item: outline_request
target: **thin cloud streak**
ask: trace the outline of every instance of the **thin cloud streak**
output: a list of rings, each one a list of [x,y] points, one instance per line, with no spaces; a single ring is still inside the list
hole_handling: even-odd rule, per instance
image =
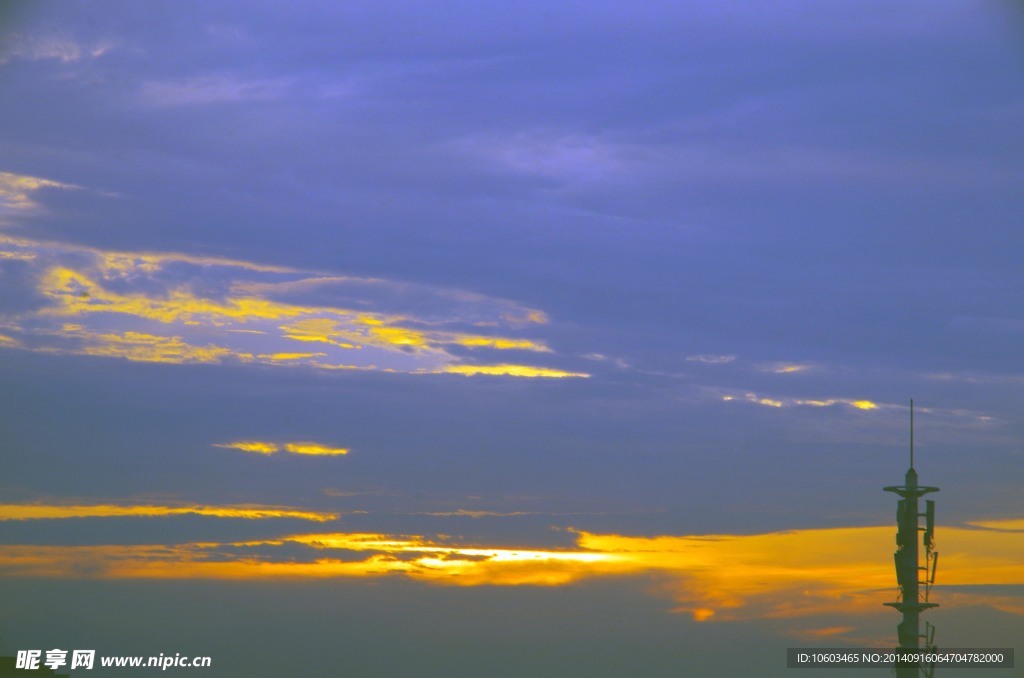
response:
[[[330,446],[314,442],[304,441],[306,442],[295,442],[285,443],[284,448],[287,452],[294,454],[312,456],[343,456],[349,453],[350,449]]]
[[[31,35],[15,33],[0,36],[0,66],[16,60],[34,61],[55,60],[67,65],[84,60],[99,58],[115,47],[112,41],[100,41],[90,45],[66,37],[55,35]]]
[[[242,440],[226,443],[214,443],[214,447],[233,449],[263,455],[270,455],[282,451],[294,454],[308,456],[343,456],[349,453],[350,449],[309,441],[277,442],[250,440]]]
[[[160,517],[190,515],[224,518],[235,518],[253,520],[275,518],[292,518],[322,522],[337,520],[338,514],[269,506],[244,505],[226,506],[193,505],[181,506],[142,504],[133,505],[112,504],[0,504],[0,521],[43,520],[59,520],[75,518],[114,517]]]
[[[844,405],[862,411],[869,411],[892,407],[903,407],[885,404],[881,404],[865,399],[837,398],[800,398],[764,395],[751,392],[729,393],[721,396],[722,400],[728,402],[746,402],[774,408],[795,407],[812,407],[816,408],[831,407],[837,405]]]
[[[143,83],[139,96],[143,103],[158,107],[188,106],[265,101],[282,98],[287,95],[292,83],[288,78],[266,79],[243,79],[227,75],[207,75],[168,81],[148,81]]]

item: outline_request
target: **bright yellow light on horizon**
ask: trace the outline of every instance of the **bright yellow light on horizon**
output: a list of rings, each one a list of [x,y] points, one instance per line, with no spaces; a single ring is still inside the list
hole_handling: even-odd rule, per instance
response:
[[[0,574],[19,576],[126,578],[213,578],[232,579],[378,577],[399,574],[428,583],[461,586],[500,585],[560,586],[600,577],[655,577],[660,592],[671,600],[675,609],[701,621],[874,613],[897,595],[891,559],[895,526],[803,530],[751,535],[701,535],[641,537],[579,532],[573,546],[558,550],[456,544],[448,538],[364,533],[301,534],[271,539],[230,543],[195,543],[156,547],[150,546],[0,546]],[[943,559],[940,576],[943,585],[1024,585],[1024,543],[1014,531],[952,527],[943,529],[939,535]],[[1024,616],[1021,598],[996,591],[977,593],[958,591],[943,595],[943,606],[982,604]],[[312,549],[306,557],[296,559],[293,548],[283,561],[273,551],[296,544]],[[333,552],[348,554],[343,561]],[[1014,526],[1020,521],[999,521]]]

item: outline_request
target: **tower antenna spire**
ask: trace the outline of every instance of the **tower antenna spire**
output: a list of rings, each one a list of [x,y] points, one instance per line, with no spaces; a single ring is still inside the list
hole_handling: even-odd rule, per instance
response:
[[[910,468],[914,469],[914,409],[913,400],[911,397],[910,402]]]

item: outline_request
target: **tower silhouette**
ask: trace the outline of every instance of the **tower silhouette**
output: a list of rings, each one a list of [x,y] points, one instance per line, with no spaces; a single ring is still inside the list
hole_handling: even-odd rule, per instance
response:
[[[894,555],[896,573],[900,594],[896,602],[883,603],[902,613],[902,620],[897,627],[899,650],[913,652],[922,650],[922,639],[926,650],[934,650],[934,626],[926,623],[925,634],[920,631],[920,613],[939,605],[929,602],[929,594],[935,579],[938,555],[934,548],[934,500],[926,500],[924,513],[919,512],[919,498],[926,494],[938,492],[939,488],[919,485],[914,463],[913,418],[913,399],[910,403],[910,466],[906,473],[904,485],[884,487],[884,491],[896,493],[901,497],[897,507],[897,548]],[[903,662],[896,665],[896,678],[917,678],[921,675],[931,678],[935,668],[934,664],[923,666],[916,662]],[[925,520],[925,527],[919,526],[922,516]],[[923,565],[920,558],[923,545]]]

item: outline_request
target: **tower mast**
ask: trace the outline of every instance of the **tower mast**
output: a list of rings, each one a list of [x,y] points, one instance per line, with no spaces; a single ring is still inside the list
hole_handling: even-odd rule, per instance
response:
[[[910,466],[905,475],[905,485],[884,487],[884,491],[896,493],[901,497],[897,509],[897,547],[894,557],[897,580],[900,590],[899,601],[884,604],[902,612],[902,621],[898,626],[899,650],[916,651],[921,650],[921,640],[924,639],[926,648],[932,647],[934,627],[925,625],[931,630],[922,636],[920,629],[920,613],[938,605],[929,602],[929,592],[934,581],[938,555],[934,548],[934,500],[927,500],[925,513],[919,513],[919,498],[928,493],[938,492],[939,488],[919,485],[917,473],[914,466],[913,425],[913,399],[910,403]],[[918,678],[922,674],[930,678],[934,672],[934,665],[925,667],[914,664],[896,665],[897,678]],[[924,564],[920,565],[920,553],[922,545],[924,552]],[[920,517],[925,517],[925,527],[920,526]]]

